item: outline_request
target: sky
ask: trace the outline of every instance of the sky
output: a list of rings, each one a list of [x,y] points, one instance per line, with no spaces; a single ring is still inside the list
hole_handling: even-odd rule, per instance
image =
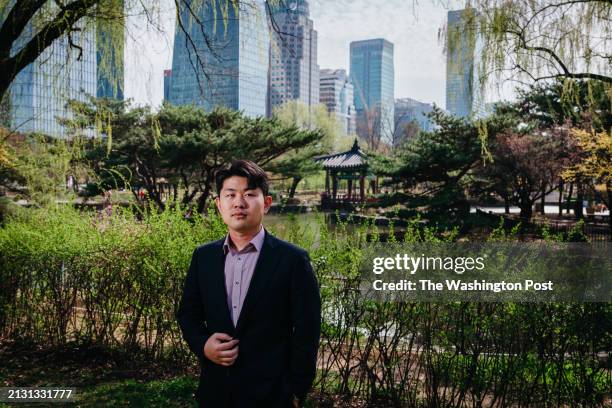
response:
[[[456,0],[447,0],[451,3],[434,0],[310,0],[311,18],[318,33],[318,63],[321,68],[343,68],[349,71],[349,45],[351,41],[382,37],[394,43],[395,87],[395,98],[407,97],[445,107],[445,57],[443,51],[443,42],[439,39],[439,31],[445,26],[447,10],[460,8],[462,3]],[[126,96],[134,99],[136,104],[149,104],[157,107],[163,99],[163,70],[171,67],[175,19],[173,0],[162,0],[160,9],[154,17],[158,27],[152,27],[143,16],[132,16],[128,22],[126,50]]]

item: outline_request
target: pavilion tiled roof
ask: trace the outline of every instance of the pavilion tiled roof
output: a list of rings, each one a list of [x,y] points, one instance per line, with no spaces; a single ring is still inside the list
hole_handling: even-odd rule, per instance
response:
[[[328,155],[316,157],[315,161],[320,162],[325,169],[356,169],[364,167],[367,167],[367,155],[360,150],[358,143],[356,139],[352,147],[349,151]]]

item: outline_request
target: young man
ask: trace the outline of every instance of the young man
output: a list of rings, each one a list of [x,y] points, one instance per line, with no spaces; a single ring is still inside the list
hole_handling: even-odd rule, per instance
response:
[[[320,331],[321,309],[318,285],[306,251],[272,236],[263,228],[262,219],[271,206],[272,198],[268,194],[268,182],[265,172],[253,162],[240,159],[216,175],[217,207],[228,229],[228,235],[223,239],[198,247],[193,254],[177,316],[183,336],[190,349],[200,359],[201,373],[196,397],[201,407],[209,408],[226,407],[245,408],[251,407],[280,408],[299,407],[314,380]]]

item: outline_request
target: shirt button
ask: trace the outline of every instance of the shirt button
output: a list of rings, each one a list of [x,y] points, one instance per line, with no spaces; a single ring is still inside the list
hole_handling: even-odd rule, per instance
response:
[[[239,258],[238,256],[238,260],[241,260],[240,256]]]
[[[240,283],[237,281],[234,283],[237,285]]]
[[[233,306],[234,309],[238,308],[236,307],[238,306]]]

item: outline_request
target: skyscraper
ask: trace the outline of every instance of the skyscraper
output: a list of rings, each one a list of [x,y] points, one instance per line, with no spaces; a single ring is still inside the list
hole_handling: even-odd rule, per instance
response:
[[[72,31],[72,42],[82,48],[82,51],[70,46],[67,36],[61,36],[42,52],[36,60],[21,71],[16,77],[9,88],[10,98],[10,129],[22,133],[35,132],[57,137],[65,137],[68,130],[58,122],[57,118],[69,118],[72,114],[66,105],[69,100],[87,101],[87,95],[96,95],[97,84],[96,53],[96,34],[95,30],[85,28],[84,24],[77,24],[81,31]],[[12,52],[16,52],[37,33],[28,24]]]
[[[329,113],[335,113],[335,114],[342,126],[343,131],[348,135],[356,133],[355,123],[356,117],[354,103],[353,85],[344,69],[330,70],[332,69],[324,69],[320,71],[320,103],[325,104]]]
[[[194,104],[210,110],[216,106],[221,106],[241,111],[250,116],[266,116],[270,41],[264,0],[246,0],[234,5],[234,2],[200,2],[197,7],[187,7],[188,3],[179,10],[180,19],[177,23],[174,45],[172,68],[172,78],[168,98],[169,102],[176,105]],[[181,26],[190,34],[188,38]]]
[[[401,98],[395,100],[394,117],[395,115],[394,124],[394,145],[398,144],[408,136],[407,127],[411,122],[416,124],[418,126],[418,130],[429,131],[433,130],[433,124],[426,115],[433,110],[433,106],[410,98]]]
[[[357,113],[357,133],[361,136],[367,138],[378,138],[387,143],[391,143],[394,121],[394,47],[392,43],[384,39],[372,39],[362,41],[350,42],[350,74],[354,88],[354,102]]]
[[[123,19],[119,17],[110,21],[98,20],[96,27],[96,42],[97,86],[96,95],[98,98],[102,97],[123,100],[124,96],[124,60],[125,30]],[[123,0],[115,0],[117,7],[123,7]]]
[[[480,117],[484,115],[484,103],[481,84],[480,83],[477,64],[481,57],[482,47],[482,40],[478,32],[477,17],[473,9],[468,9],[448,11],[447,35],[446,90],[446,110],[457,117]]]
[[[313,22],[309,17],[309,4],[307,0],[292,0],[275,4],[271,8],[272,28],[271,32],[270,85],[270,110],[290,100],[298,100],[309,106],[319,104],[319,67],[317,63],[317,32],[313,27]]]

